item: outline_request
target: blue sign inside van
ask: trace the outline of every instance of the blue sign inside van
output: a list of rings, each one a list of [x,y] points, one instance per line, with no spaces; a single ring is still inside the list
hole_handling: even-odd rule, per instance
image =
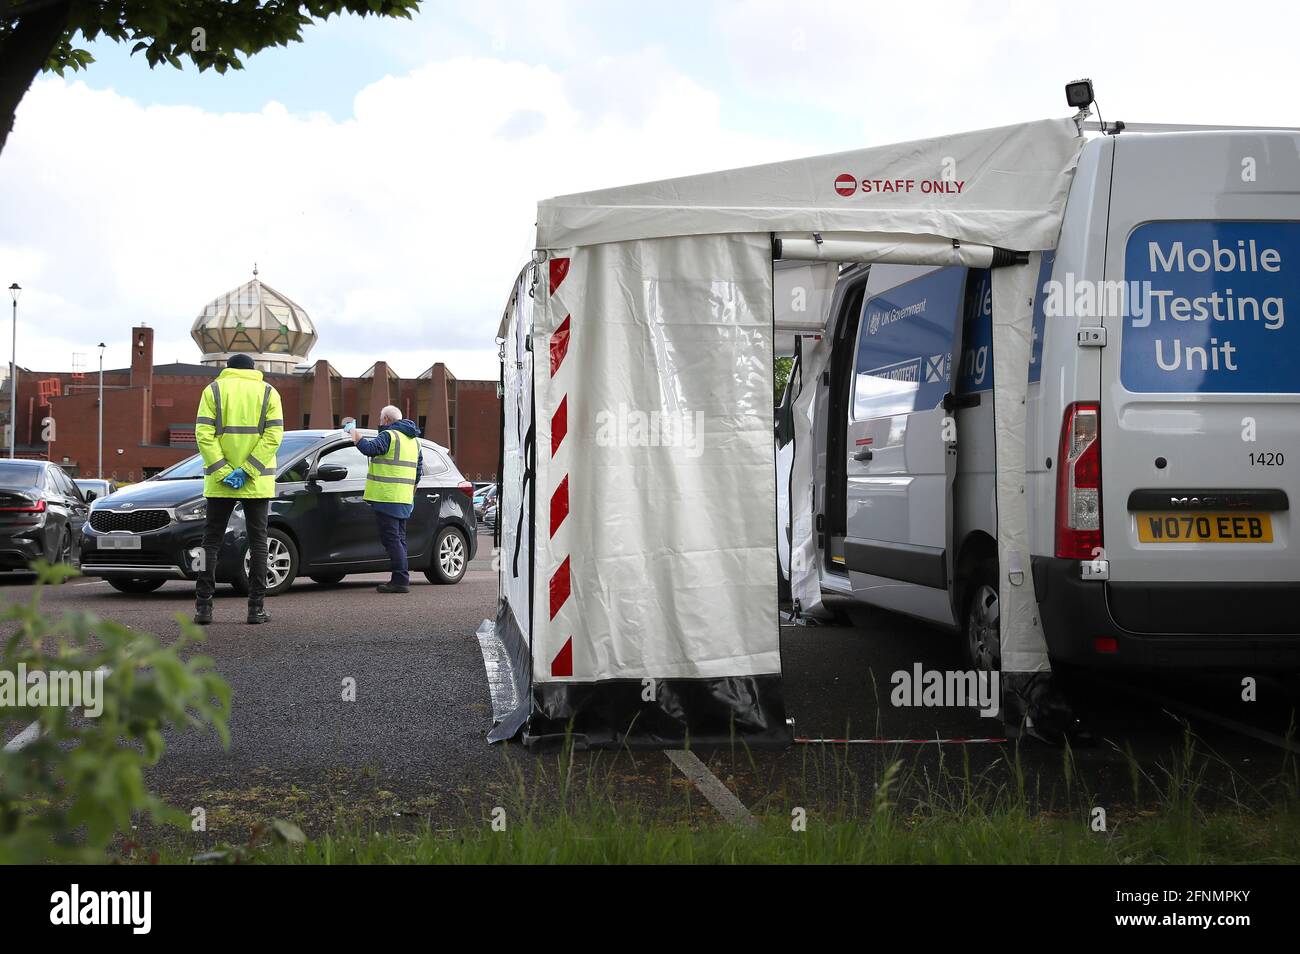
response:
[[[1300,327],[1300,222],[1181,221],[1148,223],[1135,229],[1127,242],[1122,301],[1121,383],[1130,392],[1285,393],[1300,391]]]
[[[964,267],[949,267],[931,272],[871,297],[864,304],[855,373],[853,418],[861,421],[938,407],[950,386],[953,339],[960,313],[966,275]]]
[[[979,268],[970,272],[971,289],[966,299],[963,333],[962,357],[959,375],[959,393],[968,394],[992,390],[994,378],[992,340],[992,306],[991,271]],[[1034,300],[1031,355],[1028,380],[1031,385],[1040,381],[1045,313],[1045,285],[1051,279],[1054,252],[1043,253],[1039,275],[1038,290]]]

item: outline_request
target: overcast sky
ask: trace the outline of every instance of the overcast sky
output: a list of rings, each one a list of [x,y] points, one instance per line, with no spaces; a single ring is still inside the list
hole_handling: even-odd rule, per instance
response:
[[[1300,125],[1294,69],[1300,10],[1290,3],[901,3],[803,2],[513,3],[476,1],[472,11],[429,1],[414,22],[338,19],[306,30],[304,44],[261,54],[227,76],[149,67],[126,46],[95,45],[96,64],[71,79],[43,78],[27,94],[0,164],[0,284],[21,283],[18,363],[41,369],[67,369],[78,351],[92,370],[98,341],[107,342],[107,367],[128,364],[128,328],[141,320],[156,328],[156,360],[198,360],[189,325],[208,301],[248,280],[255,260],[265,282],[304,305],[321,334],[313,354],[352,376],[383,357],[405,378],[442,359],[460,377],[497,377],[493,336],[512,278],[531,247],[535,202],[556,194],[1068,114],[1061,86],[1079,75],[1094,78],[1104,119],[1157,122]]]

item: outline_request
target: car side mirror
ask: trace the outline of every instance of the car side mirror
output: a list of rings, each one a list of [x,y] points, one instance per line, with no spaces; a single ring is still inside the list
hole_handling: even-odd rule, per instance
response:
[[[346,479],[348,474],[348,470],[346,466],[338,464],[323,464],[318,466],[312,478],[324,482],[334,482]]]
[[[86,491],[84,494],[84,502],[89,503],[96,499],[98,495],[92,491]]]

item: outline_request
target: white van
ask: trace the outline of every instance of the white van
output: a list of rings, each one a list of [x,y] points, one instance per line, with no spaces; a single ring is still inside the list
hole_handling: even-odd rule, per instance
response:
[[[1114,134],[1087,142],[1071,187],[1057,251],[1044,257],[1035,305],[1026,438],[1032,571],[1052,659],[1095,667],[1300,669],[1300,530],[1289,505],[1300,498],[1300,134],[1284,131],[1217,130]],[[988,271],[874,264],[841,270],[826,328],[835,341],[828,370],[815,381],[791,374],[792,387],[814,387],[818,463],[812,492],[821,589],[960,630],[973,666],[998,666],[990,289]],[[788,398],[778,410],[778,446],[790,436]]]

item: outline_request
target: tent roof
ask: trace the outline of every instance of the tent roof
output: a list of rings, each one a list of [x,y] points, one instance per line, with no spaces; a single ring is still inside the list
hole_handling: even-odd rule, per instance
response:
[[[1072,171],[1084,141],[1073,119],[1048,120],[891,145],[557,197],[538,204],[537,248],[547,249],[683,235],[795,231],[901,233],[934,236],[1025,251],[1053,249]]]

